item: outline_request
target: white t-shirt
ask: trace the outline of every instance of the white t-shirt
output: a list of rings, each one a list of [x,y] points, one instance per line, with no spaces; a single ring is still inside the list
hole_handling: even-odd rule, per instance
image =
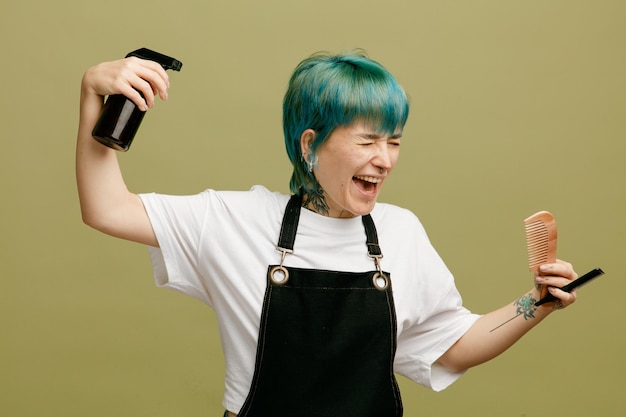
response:
[[[226,364],[225,391],[223,407],[237,413],[247,397],[254,370],[257,340],[268,265],[280,263],[281,253],[276,250],[282,219],[290,195],[272,192],[261,186],[256,186],[248,191],[222,191],[208,190],[193,196],[141,195],[161,248],[149,248],[157,285],[175,290],[194,297],[211,306],[216,312]],[[382,256],[381,267],[390,273],[396,310],[398,343],[394,364],[394,371],[436,391],[443,390],[463,374],[454,373],[434,362],[468,330],[479,316],[465,310],[451,274],[432,246],[419,220],[409,211],[390,204],[377,203],[371,214],[377,229]],[[293,267],[359,272],[375,270],[374,261],[367,256],[365,231],[360,217],[348,219],[330,218],[302,209],[293,253],[286,256],[284,264]]]

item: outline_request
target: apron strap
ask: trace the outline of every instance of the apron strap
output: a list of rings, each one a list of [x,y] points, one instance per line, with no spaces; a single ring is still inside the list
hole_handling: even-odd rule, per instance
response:
[[[285,250],[292,253],[296,235],[302,203],[302,196],[293,194],[291,197],[286,207],[285,213],[283,217],[279,240],[276,248],[280,251]]]
[[[362,221],[364,225],[367,238],[366,242],[368,249],[368,255],[371,257],[379,258],[383,256],[378,242],[377,232],[372,218],[370,214],[366,214],[368,215],[362,216]]]
[[[280,251],[292,252],[294,244],[299,221],[300,213],[302,205],[302,196],[294,194],[291,197],[286,207],[282,222],[279,240],[276,248]],[[382,258],[382,253],[378,241],[377,231],[371,215],[368,214],[361,217],[365,229],[366,237],[366,243],[368,250],[368,256],[375,258]]]

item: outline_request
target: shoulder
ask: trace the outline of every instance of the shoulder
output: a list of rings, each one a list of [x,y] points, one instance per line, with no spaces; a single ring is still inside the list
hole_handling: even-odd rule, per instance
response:
[[[275,211],[280,211],[287,203],[289,196],[278,192],[273,192],[260,185],[256,185],[246,191],[227,191],[208,189],[196,194],[190,195],[171,195],[154,193],[142,194],[140,196],[144,202],[151,206],[159,206],[172,207],[178,210],[189,209],[209,209],[213,212],[225,211],[226,212],[235,211],[240,212],[254,212],[259,213],[264,210]]]
[[[236,218],[238,222],[245,221],[249,221],[255,223],[264,219],[269,219],[273,221],[282,217],[286,206],[290,196],[279,192],[275,192],[268,190],[265,186],[256,185],[247,191],[221,191],[207,190],[204,192],[207,196],[207,207],[209,211],[216,216]]]
[[[215,230],[223,230],[236,225],[240,228],[275,228],[279,223],[290,195],[273,192],[262,186],[255,186],[246,191],[221,191],[210,189],[191,195],[142,194],[141,198],[154,228],[159,225],[169,225],[178,229],[184,228],[198,232],[207,228]]]
[[[438,258],[427,233],[419,218],[410,210],[395,205],[382,203],[377,205],[371,214],[375,224],[381,245],[387,252],[399,255],[399,259],[408,258],[422,262],[428,259],[433,261]]]
[[[425,230],[420,220],[411,210],[387,203],[377,203],[371,215],[378,228],[379,224],[381,229],[392,230],[395,232],[400,231],[404,233],[416,233],[421,235],[425,235]]]
[[[206,190],[205,193],[217,204],[222,203],[231,206],[237,206],[244,210],[248,209],[252,211],[256,211],[265,209],[272,210],[283,210],[290,196],[279,192],[271,191],[265,187],[260,185],[255,185],[247,191],[224,191]]]

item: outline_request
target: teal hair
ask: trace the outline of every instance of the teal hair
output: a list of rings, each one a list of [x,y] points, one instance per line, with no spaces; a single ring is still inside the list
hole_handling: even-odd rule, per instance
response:
[[[312,172],[307,169],[307,163],[316,164],[316,151],[337,127],[346,126],[358,121],[364,121],[378,133],[392,135],[403,129],[408,116],[409,106],[405,92],[392,75],[380,64],[370,59],[363,53],[359,51],[341,55],[316,54],[302,61],[293,72],[283,102],[283,126],[285,143],[288,156],[293,166],[290,188],[293,193],[301,193],[312,194],[319,191],[319,186]],[[301,150],[300,141],[302,133],[308,129],[313,129],[316,133],[315,138],[310,148],[312,154],[306,158],[310,161],[304,161]]]

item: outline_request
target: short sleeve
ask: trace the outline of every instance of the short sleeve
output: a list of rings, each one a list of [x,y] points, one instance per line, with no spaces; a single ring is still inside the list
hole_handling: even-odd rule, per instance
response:
[[[166,287],[192,296],[207,304],[211,305],[209,293],[205,290],[198,265],[198,250],[202,236],[203,225],[207,211],[208,192],[204,192],[196,195],[186,196],[177,196],[157,194],[144,194],[140,195],[146,209],[160,247],[148,247],[153,267],[155,281],[158,287]]]

